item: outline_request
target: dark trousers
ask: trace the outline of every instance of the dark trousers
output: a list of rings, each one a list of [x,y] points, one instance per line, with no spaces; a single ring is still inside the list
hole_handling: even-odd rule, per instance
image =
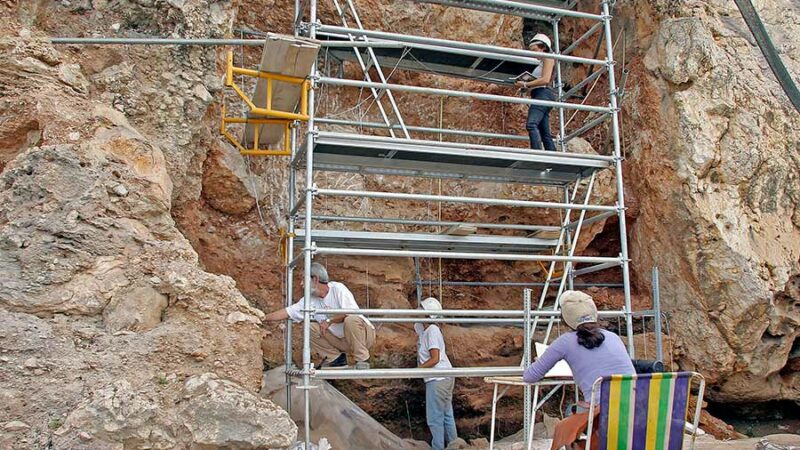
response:
[[[529,107],[526,125],[530,139],[530,147],[533,149],[541,149],[555,151],[556,147],[551,134],[549,122],[549,113],[552,108],[543,106],[531,105]],[[543,87],[534,89],[531,94],[532,99],[555,101],[555,96],[553,92],[550,88]]]

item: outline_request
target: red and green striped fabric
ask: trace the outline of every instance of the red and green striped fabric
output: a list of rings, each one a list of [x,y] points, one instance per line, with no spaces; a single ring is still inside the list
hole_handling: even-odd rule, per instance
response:
[[[689,391],[693,374],[690,372],[630,375],[614,375],[603,378],[600,388],[599,445],[598,450],[681,450],[683,443],[683,432],[688,410]]]

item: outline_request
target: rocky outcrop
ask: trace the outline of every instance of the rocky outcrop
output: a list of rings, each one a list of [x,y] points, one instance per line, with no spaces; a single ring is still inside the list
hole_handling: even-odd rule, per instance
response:
[[[203,184],[202,195],[211,207],[220,212],[230,215],[240,215],[251,211],[256,205],[256,197],[262,197],[263,193],[261,188],[262,182],[248,172],[246,159],[230,146],[218,145],[216,149],[211,152],[207,160],[203,175]]]
[[[296,439],[297,428],[286,412],[271,402],[261,398],[232,382],[220,379],[214,374],[206,373],[189,378],[182,387],[175,386],[175,379],[164,378],[136,389],[126,380],[118,381],[93,393],[92,400],[83,402],[67,418],[64,424],[56,433],[54,443],[57,448],[128,448],[135,447],[170,448],[237,449],[288,448]]]
[[[209,99],[196,97],[197,89],[183,91],[183,84],[203,83],[196,73],[213,78],[215,53],[203,64],[203,52],[154,57],[167,49],[153,50],[149,64],[125,65],[142,54],[119,54],[108,48],[73,55],[67,47],[57,51],[35,31],[23,30],[15,16],[2,9],[0,48],[0,113],[2,117],[0,163],[0,385],[0,448],[187,448],[286,448],[294,438],[294,426],[277,407],[252,395],[260,387],[263,364],[260,348],[262,312],[250,306],[231,278],[204,271],[193,248],[176,227],[171,215],[173,204],[190,195],[200,196],[201,179],[190,172],[194,163],[200,168],[207,148],[184,152],[195,137]],[[37,12],[31,3],[23,2],[15,13],[33,14],[40,21],[49,14],[74,15],[47,34],[80,34],[83,15],[61,4]],[[220,5],[201,2],[173,2],[158,5],[168,10],[169,21],[177,19],[175,3],[199,25],[215,18]],[[132,21],[147,7],[93,2],[108,8],[96,27],[124,11]],[[171,65],[178,78],[168,91],[148,90],[141,80],[163,83],[159,69]],[[115,89],[134,89],[137,93],[123,98],[108,94]],[[182,73],[177,67],[194,62],[197,67]],[[153,111],[160,111],[147,126],[140,126]],[[199,120],[187,124],[183,114]]]
[[[261,312],[250,307],[229,278],[208,274],[199,268],[196,254],[175,228],[169,215],[169,185],[158,182],[167,179],[160,152],[124,125],[98,129],[94,139],[84,144],[32,148],[12,161],[0,177],[0,214],[2,251],[0,297],[1,341],[4,352],[0,372],[10,382],[3,385],[3,395],[9,399],[2,412],[3,418],[25,417],[42,439],[93,387],[121,377],[133,384],[153,384],[165,374],[181,379],[203,371],[212,371],[236,381],[248,390],[259,387],[262,363],[259,349]],[[232,315],[243,320],[228,320]]]
[[[658,24],[643,47],[642,75],[630,99],[629,116],[638,117],[639,126],[631,136],[631,158],[627,179],[640,204],[640,213],[632,229],[631,242],[634,263],[639,267],[660,266],[664,301],[670,313],[678,358],[683,368],[702,371],[713,385],[709,396],[719,400],[800,399],[800,375],[790,364],[796,358],[800,332],[800,298],[797,285],[800,272],[800,247],[798,145],[800,120],[777,84],[731,2],[687,2],[670,8],[653,6]],[[798,17],[795,8],[776,4],[759,9],[775,41],[788,48],[799,43],[789,24]],[[784,58],[791,71],[800,69],[799,62],[787,51]]]

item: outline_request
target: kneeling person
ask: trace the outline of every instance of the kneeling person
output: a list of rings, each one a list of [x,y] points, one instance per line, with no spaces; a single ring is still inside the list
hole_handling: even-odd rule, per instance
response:
[[[311,267],[311,308],[318,310],[314,317],[315,323],[311,323],[311,350],[322,358],[319,368],[347,366],[347,352],[355,358],[357,370],[369,368],[370,349],[375,341],[375,328],[364,315],[327,315],[318,311],[326,309],[358,309],[359,307],[350,291],[344,284],[330,281],[326,268],[318,263],[313,263]],[[272,312],[265,317],[267,321],[285,320],[290,318],[295,322],[301,322],[303,318],[304,297],[289,307]]]

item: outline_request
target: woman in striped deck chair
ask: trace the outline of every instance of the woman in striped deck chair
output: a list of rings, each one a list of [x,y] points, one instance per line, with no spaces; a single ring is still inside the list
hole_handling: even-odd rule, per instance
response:
[[[559,360],[565,360],[570,367],[575,381],[582,393],[583,400],[576,405],[571,405],[565,413],[569,415],[578,412],[588,411],[588,402],[591,398],[592,384],[598,378],[611,375],[627,375],[635,373],[630,357],[624,344],[618,335],[602,328],[597,322],[597,309],[592,297],[580,291],[565,291],[559,298],[563,321],[573,330],[558,337],[536,361],[525,370],[523,377],[525,382],[532,383],[539,381]]]

